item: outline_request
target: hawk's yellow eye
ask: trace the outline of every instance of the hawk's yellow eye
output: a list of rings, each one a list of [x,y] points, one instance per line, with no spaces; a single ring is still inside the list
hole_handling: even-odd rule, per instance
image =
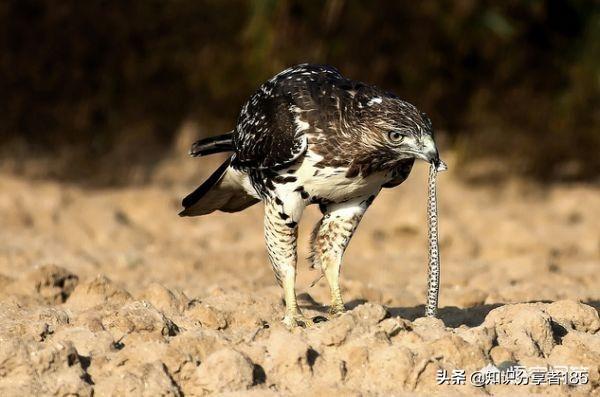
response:
[[[404,138],[404,135],[397,131],[390,131],[388,134],[389,139],[393,142],[398,143],[402,142]]]

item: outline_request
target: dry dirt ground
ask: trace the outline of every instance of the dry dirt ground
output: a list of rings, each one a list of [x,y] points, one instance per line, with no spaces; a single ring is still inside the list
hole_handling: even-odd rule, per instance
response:
[[[515,181],[475,187],[460,182],[452,170],[439,176],[442,263],[441,320],[422,318],[426,281],[425,165],[419,164],[405,185],[383,192],[370,209],[345,255],[342,290],[350,312],[308,329],[287,330],[279,323],[283,312],[281,292],[267,263],[262,236],[262,209],[259,204],[240,214],[214,214],[206,218],[178,218],[179,200],[216,164],[211,160],[171,159],[158,166],[150,184],[128,188],[91,189],[50,181],[34,181],[0,174],[0,396],[49,395],[77,395],[188,396],[222,393],[229,395],[413,395],[522,395],[532,393],[555,395],[600,395],[600,323],[597,310],[600,306],[600,188],[583,185],[555,186],[543,189]],[[552,385],[470,385],[469,374],[491,364],[506,372],[517,365],[543,367],[564,365],[588,367],[590,380],[584,386]],[[326,314],[329,293],[323,280],[309,289],[316,273],[309,271],[306,259],[309,233],[319,213],[311,207],[301,226],[298,290],[302,309],[311,316]],[[439,370],[465,369],[466,385],[436,384]]]

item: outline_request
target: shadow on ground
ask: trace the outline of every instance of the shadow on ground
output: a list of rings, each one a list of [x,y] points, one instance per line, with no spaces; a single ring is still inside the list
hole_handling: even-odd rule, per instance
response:
[[[505,303],[479,305],[468,308],[461,308],[454,306],[450,306],[439,308],[438,312],[438,316],[444,323],[446,327],[455,328],[464,325],[471,327],[475,327],[481,325],[490,311],[497,308],[505,305]],[[425,306],[422,305],[410,307],[386,307],[389,313],[390,317],[400,317],[411,321],[424,316]],[[318,311],[324,313],[328,312],[330,306],[318,304],[309,294],[303,293],[298,296],[301,308],[305,309]],[[352,310],[358,306],[368,302],[366,299],[356,299],[346,303],[346,309]],[[594,300],[582,302],[592,307],[600,313],[600,301]],[[551,303],[554,301],[546,300],[523,302],[526,303]]]

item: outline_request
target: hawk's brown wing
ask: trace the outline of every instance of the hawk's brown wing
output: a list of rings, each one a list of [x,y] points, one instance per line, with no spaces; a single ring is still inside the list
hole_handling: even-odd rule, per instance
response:
[[[252,169],[273,169],[284,168],[292,163],[306,152],[308,144],[306,132],[311,127],[310,123],[316,116],[306,117],[309,112],[320,112],[320,106],[318,102],[318,93],[323,85],[330,85],[343,78],[337,70],[329,66],[309,65],[300,65],[284,71],[262,85],[243,107],[234,134],[234,144],[236,152],[233,166]]]

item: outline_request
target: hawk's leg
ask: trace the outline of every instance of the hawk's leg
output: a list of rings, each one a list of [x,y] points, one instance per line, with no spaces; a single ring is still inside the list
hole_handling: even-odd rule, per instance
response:
[[[333,315],[343,312],[345,308],[341,294],[339,283],[340,270],[343,254],[363,215],[375,196],[363,198],[338,204],[331,204],[320,207],[324,215],[315,228],[312,235],[311,244],[312,253],[311,258],[313,266],[321,269],[326,278],[329,285],[332,299],[329,312]]]
[[[286,308],[283,323],[289,327],[312,325],[312,321],[304,318],[299,309],[297,303],[295,289],[297,253],[297,224],[304,208],[304,203],[300,200],[293,200],[284,201],[276,197],[265,200],[265,237],[268,256],[278,282],[283,288]]]

